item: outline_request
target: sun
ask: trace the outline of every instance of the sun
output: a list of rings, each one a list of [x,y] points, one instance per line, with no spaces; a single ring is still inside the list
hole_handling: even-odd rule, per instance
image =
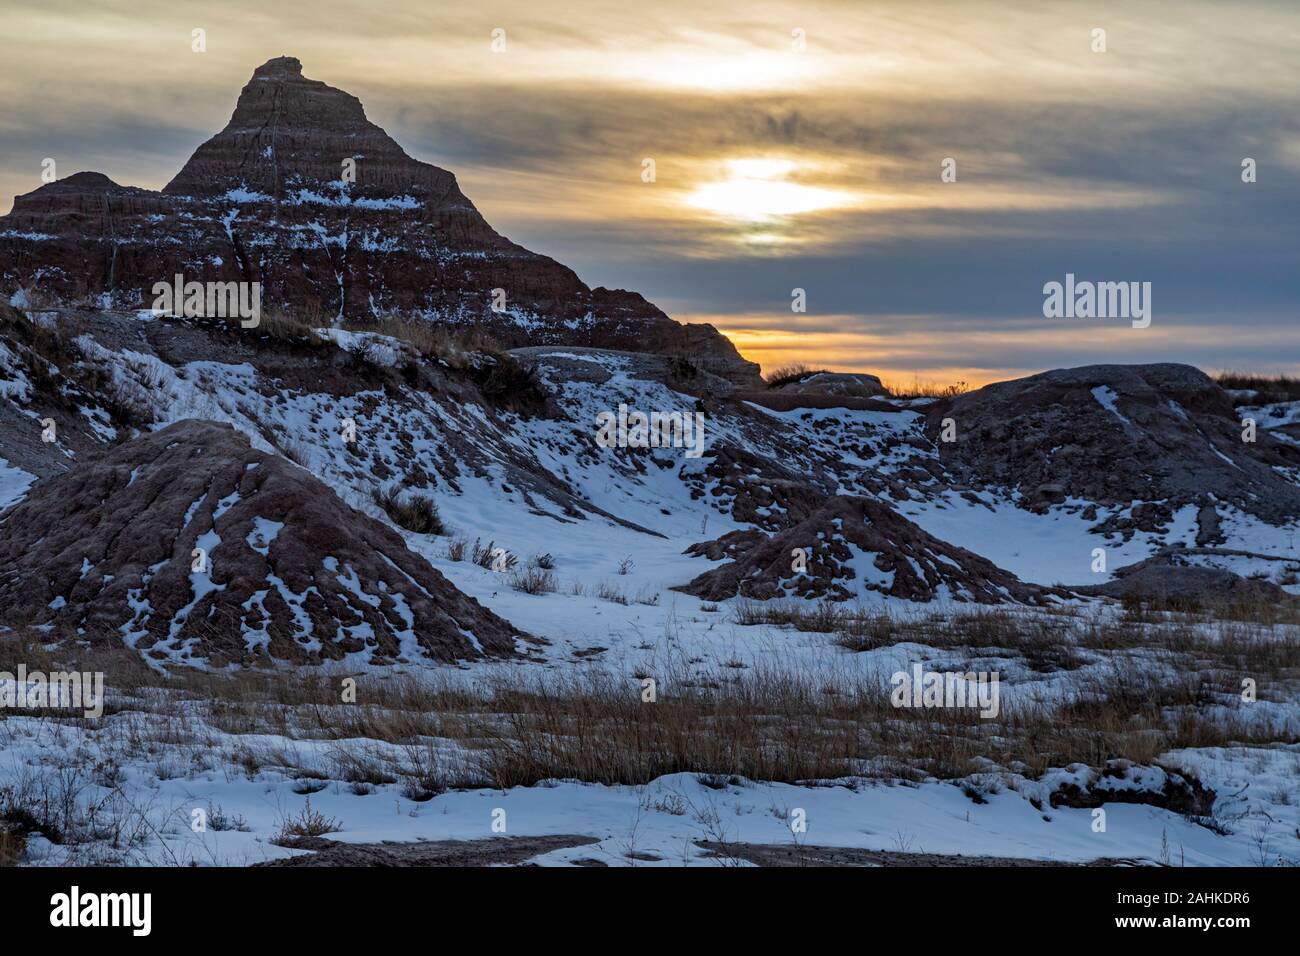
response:
[[[794,160],[775,158],[745,158],[726,161],[726,178],[697,186],[686,198],[690,205],[740,223],[763,223],[849,205],[852,197],[841,191],[793,181],[790,176],[803,170]]]

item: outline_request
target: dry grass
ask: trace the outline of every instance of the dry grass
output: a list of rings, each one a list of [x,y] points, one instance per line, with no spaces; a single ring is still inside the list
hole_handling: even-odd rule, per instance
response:
[[[264,339],[314,347],[323,345],[324,341],[315,332],[315,326],[320,325],[321,321],[312,322],[309,318],[296,313],[290,313],[280,309],[272,309],[261,314],[258,325],[250,329],[242,329],[238,318],[225,319],[242,332]]]
[[[735,623],[748,626],[761,625],[789,626],[802,632],[832,633],[843,627],[854,613],[852,607],[825,601],[813,603],[794,599],[761,601],[740,597],[733,606],[733,618]]]
[[[371,332],[395,338],[407,343],[423,358],[447,363],[451,369],[462,370],[473,367],[479,354],[500,354],[503,350],[501,345],[487,330],[478,326],[455,327],[435,324],[427,320],[389,316],[362,323],[348,323],[347,328],[352,331]]]
[[[939,399],[952,398],[970,391],[970,386],[964,381],[943,385],[914,378],[910,385],[892,381],[886,381],[882,383],[890,397],[903,400],[922,398],[934,398]]]
[[[1258,397],[1248,400],[1243,400],[1243,404],[1260,405],[1300,400],[1300,378],[1283,375],[1269,376],[1255,374],[1242,371],[1225,371],[1214,377],[1223,389],[1255,391],[1259,393]]]
[[[390,487],[386,489],[375,488],[372,492],[372,498],[396,525],[414,533],[440,535],[445,534],[445,528],[436,504],[432,499],[424,495],[410,494],[404,496],[395,488]]]
[[[795,383],[822,370],[815,370],[802,363],[795,363],[779,367],[768,374],[764,377],[768,388],[773,389],[779,388],[787,384]]]
[[[1198,708],[1212,699],[1215,688],[1194,674],[1175,680],[1156,678],[1135,668],[1085,682],[1079,694],[1062,708],[1034,705],[1009,710],[995,720],[982,720],[974,711],[894,709],[889,703],[888,686],[862,681],[830,683],[790,674],[761,673],[682,686],[654,703],[644,703],[624,677],[588,674],[574,679],[500,691],[491,702],[498,715],[482,726],[482,768],[496,787],[531,785],[547,779],[572,778],[608,783],[644,783],[667,773],[687,772],[789,782],[826,780],[858,775],[919,780],[929,776],[954,780],[994,765],[1018,768],[1030,776],[1077,761],[1099,767],[1108,759],[1123,757],[1148,763],[1170,748],[1274,740],[1273,729],[1232,719],[1208,719]]]
[[[843,612],[834,629],[837,643],[847,649],[860,652],[902,643],[915,643],[944,649],[999,649],[1021,659],[1030,670],[1043,673],[1079,669],[1084,663],[1072,641],[1073,621],[1048,614],[1028,616],[1003,609],[978,610],[957,616],[934,614],[894,615],[855,609]]]
[[[556,592],[557,588],[556,577],[552,571],[538,567],[530,566],[512,573],[508,582],[513,590],[533,595]]]
[[[1121,601],[1125,620],[1137,623],[1159,622],[1171,616],[1189,622],[1211,623],[1226,621],[1251,622],[1267,626],[1300,625],[1300,599],[1279,602],[1256,592],[1228,601],[1206,601],[1194,595],[1184,596],[1140,594],[1125,595]]]
[[[478,326],[449,326],[435,324],[427,320],[389,316],[362,323],[349,323],[348,330],[373,332],[406,342],[424,361],[437,363],[469,380],[488,403],[496,407],[526,415],[546,414],[551,406],[550,395],[540,380],[535,366],[522,363],[509,354],[485,328]]]
[[[983,720],[974,709],[895,709],[886,676],[760,667],[703,667],[667,662],[645,675],[590,669],[567,673],[520,667],[490,678],[437,669],[414,675],[357,674],[355,702],[344,702],[342,675],[310,670],[181,671],[159,675],[126,650],[79,651],[78,669],[102,670],[117,693],[98,722],[70,716],[49,719],[87,727],[123,720],[144,749],[165,743],[206,755],[215,747],[251,778],[268,769],[305,781],[336,779],[359,790],[399,780],[409,794],[425,796],[453,786],[516,786],[564,777],[611,784],[641,784],[675,771],[789,782],[865,777],[908,780],[959,779],[1000,767],[1032,777],[1075,762],[1097,767],[1117,757],[1150,764],[1172,748],[1297,743],[1296,733],[1240,700],[1242,675],[1256,679],[1261,700],[1291,701],[1300,682],[1300,645],[1293,630],[1226,621],[1212,627],[1171,614],[1145,624],[1069,611],[1030,614],[976,609],[953,619],[925,612],[901,617],[813,608],[807,620],[782,612],[789,626],[830,625],[837,642],[862,652],[910,641],[940,649],[953,668],[970,656],[1009,657],[1031,671],[1072,671],[1071,680],[1037,701],[1031,693],[1005,697],[998,717]],[[0,798],[0,812],[27,813],[55,830],[76,825],[61,808],[84,782],[31,781],[30,792]],[[0,669],[70,667],[35,636],[0,642]],[[304,763],[292,740],[338,740],[324,768]],[[642,701],[643,676],[657,680],[657,700]],[[272,747],[250,735],[280,734],[291,743]],[[250,739],[234,749],[214,731]],[[445,760],[433,742],[462,756]]]

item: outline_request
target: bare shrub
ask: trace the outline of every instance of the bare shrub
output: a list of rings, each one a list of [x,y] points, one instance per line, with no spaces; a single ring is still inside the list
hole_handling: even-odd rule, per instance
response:
[[[310,468],[310,453],[306,444],[298,439],[289,438],[277,444],[284,457],[303,468]]]
[[[1249,404],[1261,405],[1300,400],[1300,378],[1283,375],[1269,376],[1240,371],[1225,371],[1214,378],[1223,389],[1257,392],[1257,395],[1249,400]]]
[[[511,589],[532,595],[555,592],[557,588],[555,576],[553,572],[539,568],[529,568],[512,572],[509,582]]]
[[[404,497],[394,488],[372,490],[372,498],[384,511],[396,525],[414,533],[439,535],[444,533],[445,529],[436,504],[431,498],[423,495],[408,495]]]
[[[491,540],[485,545],[481,543],[481,539],[476,538],[472,551],[471,561],[486,570],[512,570],[518,564],[518,556],[504,549],[499,549],[495,546],[495,542]]]
[[[0,867],[6,867],[15,866],[22,861],[26,848],[26,835],[21,828],[5,820],[0,820]]]
[[[308,796],[304,806],[297,815],[285,818],[271,842],[282,845],[289,844],[298,839],[306,837],[318,837],[328,833],[341,831],[341,824],[334,818],[328,818],[313,809]]]
[[[229,813],[219,804],[208,802],[206,809],[206,825],[211,829],[217,831],[236,831],[247,832],[251,829],[244,817],[238,814]]]
[[[330,752],[331,777],[352,784],[382,785],[396,782],[397,778],[390,770],[388,758],[373,748],[338,747]]]
[[[413,745],[405,749],[401,765],[402,795],[408,799],[419,802],[427,801],[446,789],[440,775],[440,762],[437,748],[431,745]]]
[[[631,599],[614,585],[607,582],[603,582],[597,586],[597,596],[604,600],[626,606],[631,603]]]

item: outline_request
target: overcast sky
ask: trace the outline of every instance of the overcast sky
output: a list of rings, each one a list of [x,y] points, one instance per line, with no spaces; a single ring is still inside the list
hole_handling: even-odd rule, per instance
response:
[[[0,47],[0,213],[40,183],[41,161],[54,157],[60,177],[93,168],[122,183],[159,189],[201,142],[224,126],[252,69],[274,55],[298,56],[307,76],[347,90],[415,157],[446,167],[500,233],[574,267],[589,284],[637,289],[678,319],[712,321],[766,368],[790,361],[879,373],[892,381],[983,382],[1047,368],[1103,361],[1185,361],[1207,368],[1300,373],[1300,4],[1280,3],[824,2],[428,2],[65,0],[5,0]],[[1152,323],[1142,330],[1121,319],[1044,319],[1042,287],[1069,272],[1082,279],[1152,283]],[[794,288],[806,291],[807,313],[790,311]],[[1242,160],[1257,163],[1257,182],[1242,183]],[[206,30],[206,53],[190,50],[195,28]],[[940,181],[944,159],[955,159],[956,182]],[[655,160],[655,182],[642,182],[645,159]],[[504,30],[505,50],[491,49],[496,29]]]

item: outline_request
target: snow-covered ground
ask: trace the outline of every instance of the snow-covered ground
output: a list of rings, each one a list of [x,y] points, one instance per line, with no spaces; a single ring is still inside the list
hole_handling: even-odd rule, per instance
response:
[[[904,504],[899,511],[933,535],[983,556],[1027,581],[1048,585],[1058,584],[1075,585],[1105,582],[1112,577],[1114,569],[1142,560],[1162,545],[1195,544],[1195,507],[1182,508],[1165,536],[1139,532],[1126,542],[1118,535],[1107,537],[1089,533],[1089,529],[1110,515],[1105,509],[1099,509],[1099,518],[1090,521],[1082,517],[1084,502],[1069,500],[1041,515],[1021,508],[1012,500],[984,493],[973,496],[985,504],[977,504],[949,491],[934,501]],[[1094,548],[1106,550],[1105,571],[1094,572]]]
[[[789,672],[811,679],[880,682],[918,662],[935,669],[998,670],[1006,709],[1065,700],[1123,666],[1176,676],[1160,655],[1073,648],[1073,666],[1043,670],[1010,648],[897,642],[854,653],[829,634],[738,623],[737,600],[710,603],[673,589],[713,566],[685,548],[744,528],[718,502],[720,484],[678,448],[646,456],[596,455],[573,434],[595,430],[596,416],[623,403],[645,410],[691,410],[696,399],[634,374],[628,357],[574,353],[570,358],[597,365],[607,380],[553,381],[567,420],[500,416],[414,392],[397,401],[379,389],[345,396],[284,388],[269,398],[253,364],[192,361],[174,368],[149,355],[85,340],[84,349],[161,426],[189,416],[229,422],[263,450],[287,450],[353,507],[387,521],[374,499],[376,461],[399,490],[413,469],[445,476],[430,489],[448,529],[444,536],[403,533],[407,543],[464,592],[545,642],[526,664],[476,663],[448,674],[469,681],[498,673],[574,674],[599,669],[625,677],[656,675],[662,694],[708,675]],[[547,853],[539,862],[558,865],[593,857],[609,863],[716,864],[693,841],[748,842],[1080,861],[1108,857],[1203,865],[1247,865],[1300,860],[1296,808],[1300,801],[1300,708],[1274,696],[1254,704],[1253,719],[1277,722],[1276,744],[1176,751],[1161,755],[1163,763],[1185,767],[1216,792],[1215,827],[1148,805],[1107,804],[1104,832],[1089,809],[1051,808],[1045,787],[1077,769],[1057,768],[1032,781],[1011,765],[981,777],[981,803],[953,782],[902,783],[862,778],[804,786],[748,781],[709,786],[694,774],[672,774],[640,787],[557,781],[506,790],[447,791],[421,803],[404,796],[399,783],[379,783],[360,793],[331,770],[332,755],[351,746],[398,753],[398,746],[377,741],[318,741],[268,733],[228,735],[195,710],[176,740],[154,726],[167,718],[127,708],[92,726],[19,715],[0,721],[0,800],[8,788],[62,788],[86,814],[99,806],[105,834],[130,829],[130,839],[61,845],[37,836],[28,845],[34,863],[92,862],[244,864],[299,852],[270,843],[281,824],[305,806],[301,770],[315,765],[324,779],[310,806],[342,824],[331,840],[366,842],[586,833],[600,843]],[[991,491],[969,496],[914,485],[907,498],[894,498],[878,484],[898,469],[934,456],[915,438],[922,417],[917,411],[770,410],[750,405],[751,416],[711,415],[705,446],[731,439],[795,470],[820,473],[843,494],[877,492],[923,529],[1037,584],[1095,584],[1166,545],[1195,543],[1195,509],[1181,509],[1166,533],[1105,538],[1088,530],[1113,515],[1102,507],[1091,521],[1075,499],[1036,514]],[[556,589],[539,595],[513,589],[510,575],[450,557],[449,542],[493,542],[526,562],[550,554]],[[1297,528],[1276,528],[1223,508],[1225,547],[1288,558],[1296,555]],[[869,589],[870,555],[858,555],[857,609],[938,621],[973,608],[961,603],[910,604]],[[406,347],[380,336],[331,330],[326,334],[345,349],[367,349],[370,361],[391,365]],[[0,508],[24,495],[33,477],[0,460]],[[248,828],[191,830],[192,811],[217,808]],[[250,748],[293,755],[283,768],[242,766],[237,754]],[[1285,561],[1221,559],[1237,573],[1285,574]],[[347,454],[339,428],[352,420],[368,454],[362,462]],[[1101,628],[1122,626],[1118,612],[1080,602]],[[459,743],[434,741],[450,761],[463,757]],[[582,510],[567,510],[557,487],[565,487]],[[448,456],[455,458],[454,481],[437,468]],[[1097,547],[1106,549],[1106,571],[1094,570]],[[1038,613],[1011,607],[1032,629]],[[1275,640],[1296,642],[1294,629],[1278,628]],[[1290,423],[1290,411],[1274,411],[1268,423]],[[495,810],[505,810],[505,830],[493,831]],[[796,809],[808,829],[790,829]],[[1113,395],[1097,401],[1114,411]]]
[[[289,755],[289,762],[328,777],[339,752],[356,747],[371,753],[397,750],[394,745],[362,740],[307,741],[269,735],[228,735],[203,726],[201,744],[155,744],[126,760],[129,733],[148,735],[148,719],[120,713],[95,733],[22,716],[0,723],[5,749],[0,761],[0,789],[31,787],[34,775],[52,800],[70,794],[89,813],[101,841],[61,844],[33,836],[28,857],[36,865],[111,863],[171,865],[245,865],[304,852],[272,843],[283,824],[309,808],[340,827],[327,838],[349,844],[572,834],[594,837],[599,843],[550,852],[535,861],[552,866],[593,858],[610,865],[721,865],[738,861],[708,854],[696,841],[842,847],[910,853],[979,855],[1081,862],[1105,857],[1177,865],[1234,866],[1300,864],[1296,835],[1300,747],[1230,747],[1180,751],[1167,755],[1171,764],[1196,771],[1203,783],[1219,792],[1213,827],[1153,806],[1107,803],[1102,825],[1092,810],[1049,806],[1049,789],[1057,779],[1084,776],[1081,767],[1031,781],[1017,775],[975,777],[978,801],[955,783],[932,781],[912,785],[849,778],[815,786],[712,780],[682,773],[663,776],[643,786],[609,786],[561,780],[506,790],[478,789],[449,791],[419,802],[404,796],[398,783],[355,788],[336,779],[311,783],[322,788],[307,794],[288,768],[251,771],[231,758],[242,749]]]
[[[35,476],[11,465],[4,459],[0,457],[0,510],[23,497],[30,486],[35,480]]]

